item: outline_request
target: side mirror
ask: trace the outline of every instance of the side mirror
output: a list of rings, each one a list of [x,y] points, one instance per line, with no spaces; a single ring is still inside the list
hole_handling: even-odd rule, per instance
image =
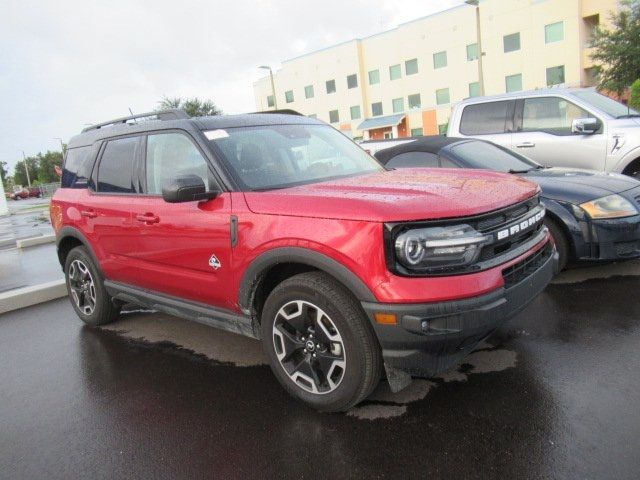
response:
[[[220,192],[216,190],[207,192],[204,182],[201,177],[194,175],[181,175],[170,179],[162,189],[162,195],[165,202],[172,203],[180,203],[184,202],[208,200],[216,197]]]
[[[578,134],[592,134],[597,132],[600,128],[600,123],[598,119],[594,118],[582,118],[580,119],[574,119],[572,122],[571,132]]]

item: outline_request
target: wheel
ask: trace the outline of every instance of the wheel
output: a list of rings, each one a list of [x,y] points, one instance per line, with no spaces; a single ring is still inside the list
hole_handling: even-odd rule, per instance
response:
[[[65,275],[67,288],[70,300],[74,309],[81,320],[90,325],[103,325],[113,322],[119,316],[120,306],[113,303],[104,286],[102,280],[94,263],[84,247],[79,246],[72,249],[67,256],[65,264]]]
[[[320,272],[309,272],[294,276],[284,281],[273,290],[266,301],[262,312],[261,323],[263,346],[272,370],[279,381],[290,394],[317,410],[330,412],[345,411],[367,397],[379,382],[382,362],[380,348],[372,328],[356,299],[340,284],[327,274]]]
[[[564,270],[568,262],[569,254],[569,242],[565,234],[559,225],[554,221],[548,218],[545,218],[544,223],[549,230],[554,240],[559,256],[559,263],[558,267],[560,271]]]

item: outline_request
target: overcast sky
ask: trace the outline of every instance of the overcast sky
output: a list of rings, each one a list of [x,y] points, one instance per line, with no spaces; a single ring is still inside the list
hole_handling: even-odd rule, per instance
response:
[[[171,0],[135,1],[50,0],[46,1],[0,0],[0,97],[3,109],[0,118],[0,159],[12,165],[21,158],[21,149],[31,156],[39,151],[59,149],[58,136],[66,141],[86,124],[126,115],[130,107],[136,113],[152,110],[163,96],[194,96],[213,99],[227,114],[254,110],[252,83],[265,73],[255,67],[264,64],[278,65],[283,60],[356,37],[366,36],[395,26],[400,23],[460,4],[463,0],[326,0],[320,1],[286,0],[223,1]]]

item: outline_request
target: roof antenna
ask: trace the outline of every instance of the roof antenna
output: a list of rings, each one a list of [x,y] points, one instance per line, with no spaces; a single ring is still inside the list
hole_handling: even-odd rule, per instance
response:
[[[129,106],[128,109],[132,117],[133,117],[135,116],[131,108]],[[134,118],[133,118],[133,122],[136,124],[137,124],[137,120]]]

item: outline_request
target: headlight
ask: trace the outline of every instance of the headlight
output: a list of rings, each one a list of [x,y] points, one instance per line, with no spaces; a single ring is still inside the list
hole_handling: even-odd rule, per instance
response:
[[[444,227],[434,227],[409,230],[398,235],[395,241],[395,250],[397,258],[401,264],[410,269],[442,268],[463,266],[476,262],[482,247],[490,238],[478,232],[468,225],[459,225]]]
[[[614,194],[601,198],[580,204],[581,208],[586,211],[589,216],[594,219],[598,219],[617,218],[631,216],[638,214],[638,211],[632,203],[619,195]]]

